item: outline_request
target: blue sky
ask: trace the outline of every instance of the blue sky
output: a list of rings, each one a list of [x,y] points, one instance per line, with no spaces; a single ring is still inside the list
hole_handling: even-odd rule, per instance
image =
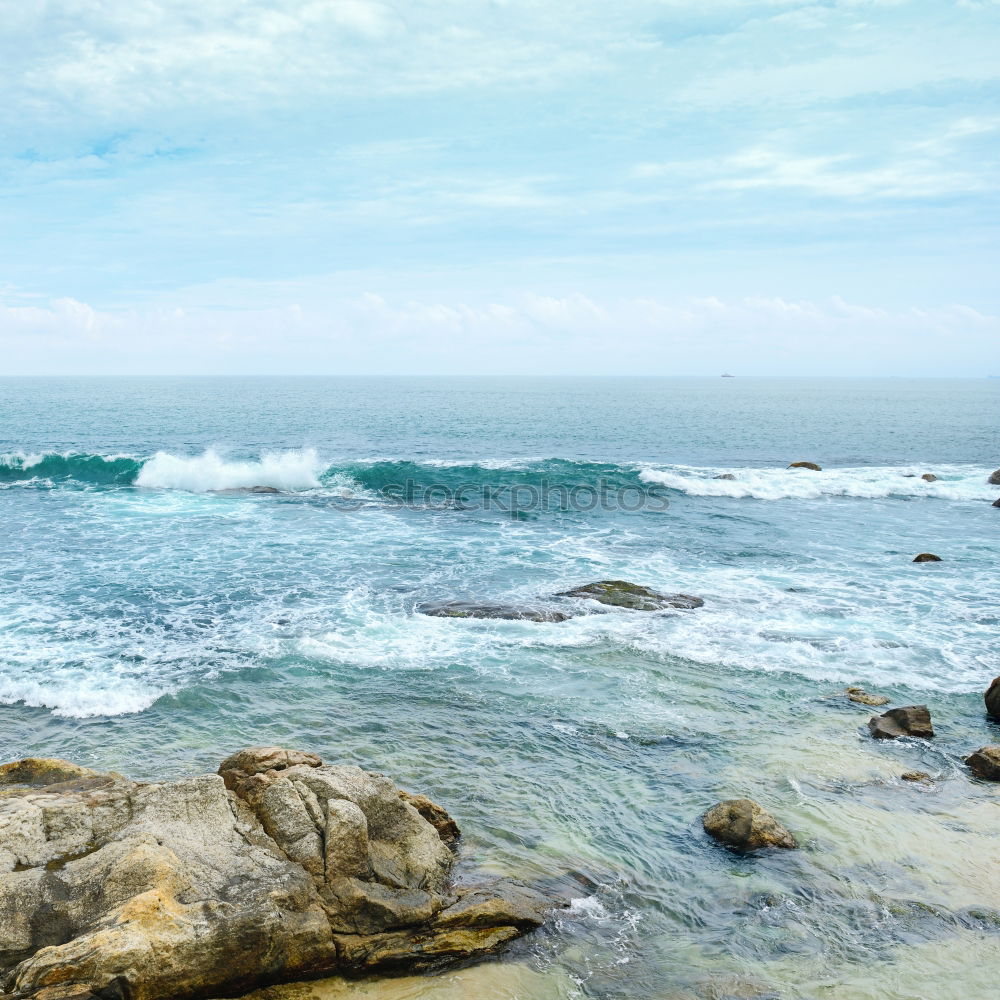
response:
[[[1000,374],[1000,195],[1000,0],[701,0],[385,0],[0,0],[0,374],[510,373],[623,374]]]

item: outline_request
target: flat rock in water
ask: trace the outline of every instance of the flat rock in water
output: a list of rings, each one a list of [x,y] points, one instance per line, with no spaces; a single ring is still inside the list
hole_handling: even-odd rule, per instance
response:
[[[334,974],[357,975],[380,969],[418,969],[448,961],[465,962],[488,955],[542,923],[549,904],[538,892],[505,879],[474,887],[450,882],[458,828],[445,810],[428,799],[400,791],[389,778],[353,766],[324,764],[316,755],[272,746],[240,751],[222,764],[218,773],[151,785],[57,761],[30,759],[0,767],[0,981],[11,1000],[82,1000],[89,997],[170,1000],[243,994],[261,986]]]
[[[890,703],[890,699],[885,696],[866,692],[863,688],[857,687],[848,687],[846,692],[850,701],[871,707],[880,707]]]
[[[720,474],[713,477],[714,480],[736,481],[736,475],[729,473],[723,473],[725,474]]]
[[[822,471],[822,467],[815,463],[806,461],[792,462],[786,467],[789,469],[805,469],[813,471]]]
[[[917,771],[904,772],[900,776],[901,780],[908,782],[929,784],[933,783],[933,779],[931,775],[925,772]]]
[[[933,474],[925,473],[920,478],[924,481],[929,483],[936,482],[939,478]]]
[[[1000,781],[1000,746],[987,746],[980,749],[965,759],[966,765],[979,777],[993,781]]]
[[[934,554],[924,552],[926,553],[921,553],[914,557],[913,562],[915,563],[938,562],[942,561],[941,557]]]
[[[573,617],[570,613],[556,609],[543,607],[480,604],[462,601],[422,604],[416,609],[421,613],[432,617],[530,621],[535,622],[563,622]]]
[[[868,723],[869,732],[877,739],[894,739],[903,737],[930,738],[934,737],[930,713],[926,706],[907,706],[890,710],[879,716],[873,716]]]
[[[984,695],[984,699],[987,713],[994,718],[1000,719],[1000,677],[996,677],[992,682]]]
[[[769,813],[755,801],[744,798],[723,801],[708,810],[702,818],[704,830],[716,840],[738,851],[750,851],[772,847],[788,849],[796,848],[798,844],[793,835]]]
[[[691,595],[681,594],[664,595],[645,587],[623,581],[600,581],[557,594],[555,596],[592,599],[606,605],[641,611],[656,611],[670,608],[681,609],[694,609],[704,605],[703,599]]]

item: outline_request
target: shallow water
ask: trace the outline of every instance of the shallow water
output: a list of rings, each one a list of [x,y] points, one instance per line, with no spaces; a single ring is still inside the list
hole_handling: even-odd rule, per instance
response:
[[[1000,970],[1000,870],[995,851],[1000,789],[968,778],[960,757],[1000,735],[982,713],[981,691],[999,671],[1000,517],[986,475],[1000,465],[1000,381],[738,379],[0,380],[0,757],[51,754],[149,779],[213,769],[230,750],[249,743],[286,743],[380,770],[446,804],[461,822],[468,865],[531,878],[576,869],[595,883],[546,931],[517,945],[499,965],[369,987],[331,983],[300,996],[563,998],[981,996]],[[561,624],[433,619],[414,610],[432,600],[531,601],[601,577],[703,596],[706,607],[690,612],[584,614]],[[698,816],[719,797],[755,796],[800,836],[802,851],[742,860],[718,849],[702,835]],[[835,693],[860,682],[900,703],[929,702],[939,735],[934,744],[875,745],[863,729],[870,712]],[[937,776],[930,787],[898,781],[914,767]],[[211,492],[258,485],[280,487],[282,495]],[[819,461],[824,472],[784,469],[792,460]],[[914,553],[938,552],[943,563],[913,565]]]

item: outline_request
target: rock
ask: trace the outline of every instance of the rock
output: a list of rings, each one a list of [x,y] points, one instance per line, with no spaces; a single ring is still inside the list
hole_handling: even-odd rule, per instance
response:
[[[1000,677],[996,677],[992,682],[990,686],[984,694],[984,698],[987,714],[996,719],[1000,719]]]
[[[822,467],[815,463],[806,461],[801,461],[797,462],[793,462],[786,467],[789,469],[807,469],[813,471],[822,471]]]
[[[931,775],[925,772],[919,771],[908,771],[900,775],[901,780],[909,782],[932,783],[933,779]]]
[[[282,491],[274,487],[262,485],[257,486],[228,488],[208,491],[220,495],[267,494],[265,495],[280,494]]]
[[[987,780],[1000,781],[1000,746],[987,746],[980,749],[965,759],[966,765],[978,776]]]
[[[928,473],[924,473],[920,478],[925,481],[929,483],[935,482],[939,479],[935,475]]]
[[[573,616],[569,613],[551,608],[480,604],[461,601],[423,604],[416,608],[420,613],[434,617],[491,619],[500,620],[517,620],[537,622],[564,622]]]
[[[914,557],[913,562],[916,563],[937,562],[942,561],[940,557],[934,554],[924,552],[926,553],[921,553]]]
[[[458,828],[446,811],[424,797],[402,792],[386,777],[351,766],[325,765],[317,755],[274,747],[241,750],[223,763],[218,774],[148,785],[55,760],[29,759],[0,767],[0,995],[35,1000],[182,1000],[244,993],[266,984],[392,967],[417,969],[446,960],[468,961],[489,954],[541,923],[549,904],[538,892],[505,879],[487,886],[453,888],[450,877]]]
[[[762,848],[777,847],[789,849],[799,846],[793,835],[755,801],[745,798],[722,801],[710,809],[701,817],[705,831],[716,840],[739,851],[752,851]]]
[[[704,602],[701,598],[684,594],[663,595],[645,587],[623,581],[600,581],[557,594],[555,596],[592,599],[606,605],[641,611],[655,611],[669,608],[692,609],[703,606]]]
[[[1000,468],[991,474],[988,478],[987,482],[991,485],[1000,485]]]
[[[874,716],[869,720],[868,727],[872,735],[877,739],[894,739],[906,736],[926,739],[934,736],[930,713],[925,705],[895,708],[879,716]]]
[[[880,707],[889,703],[890,699],[886,696],[869,694],[863,688],[857,687],[847,687],[846,692],[850,701],[865,705],[872,707]]]
[[[996,507],[1000,508],[1000,498],[999,498],[992,503],[992,507]]]
[[[729,473],[723,473],[725,474],[720,474],[713,477],[714,480],[719,480],[736,481],[736,475]]]

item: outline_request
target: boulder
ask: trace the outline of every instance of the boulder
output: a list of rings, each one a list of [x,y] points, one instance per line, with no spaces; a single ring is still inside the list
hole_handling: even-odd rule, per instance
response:
[[[731,473],[723,473],[713,477],[714,480],[718,480],[735,481],[736,479],[735,475]]]
[[[702,818],[704,830],[716,840],[736,850],[744,852],[773,847],[791,849],[798,847],[795,837],[769,813],[753,800],[743,798],[720,802],[707,811]]]
[[[815,463],[806,461],[791,462],[787,467],[789,469],[807,469],[813,471],[822,471],[822,467]]]
[[[867,693],[863,688],[857,687],[848,687],[846,691],[849,700],[853,702],[872,707],[880,707],[889,703],[890,699],[886,696]]]
[[[928,553],[921,553],[914,557],[913,562],[916,563],[937,562],[942,561],[940,557],[932,553]]]
[[[537,622],[563,622],[574,616],[569,613],[554,608],[542,607],[481,604],[462,601],[422,604],[416,609],[421,613],[429,616],[451,618],[470,618],[504,620],[515,620]]]
[[[978,776],[984,779],[994,781],[1000,781],[1000,746],[987,746],[981,748],[965,759],[966,765]]]
[[[987,714],[1000,721],[1000,677],[996,677],[992,682],[984,695]]]
[[[869,720],[868,727],[872,735],[877,739],[894,739],[902,737],[931,738],[935,735],[932,727],[930,712],[925,705],[895,708],[879,716],[874,716]]]
[[[148,785],[54,760],[29,759],[0,767],[0,996],[39,1000],[99,997],[105,1000],[183,1000],[244,993],[269,984],[333,974],[359,974],[385,968],[419,968],[445,961],[468,961],[487,955],[542,923],[548,904],[538,892],[507,880],[476,886],[451,884],[457,826],[445,810],[424,797],[402,792],[387,778],[353,766],[324,764],[317,755],[273,747],[243,750],[224,761],[219,773]]]
[[[935,482],[939,479],[934,474],[926,473],[919,477],[924,481],[930,483]]]
[[[900,775],[901,780],[908,782],[929,784],[933,783],[933,778],[929,773],[918,771],[908,771]]]
[[[684,594],[665,595],[644,587],[624,581],[611,580],[596,582],[557,594],[560,597],[584,598],[594,600],[606,605],[641,611],[655,611],[669,608],[692,609],[703,606],[704,602],[701,598]]]
[[[1000,508],[1000,498],[999,498],[993,502],[992,505],[994,507]]]
[[[992,485],[1000,485],[1000,468],[991,474],[988,478],[987,482]]]

